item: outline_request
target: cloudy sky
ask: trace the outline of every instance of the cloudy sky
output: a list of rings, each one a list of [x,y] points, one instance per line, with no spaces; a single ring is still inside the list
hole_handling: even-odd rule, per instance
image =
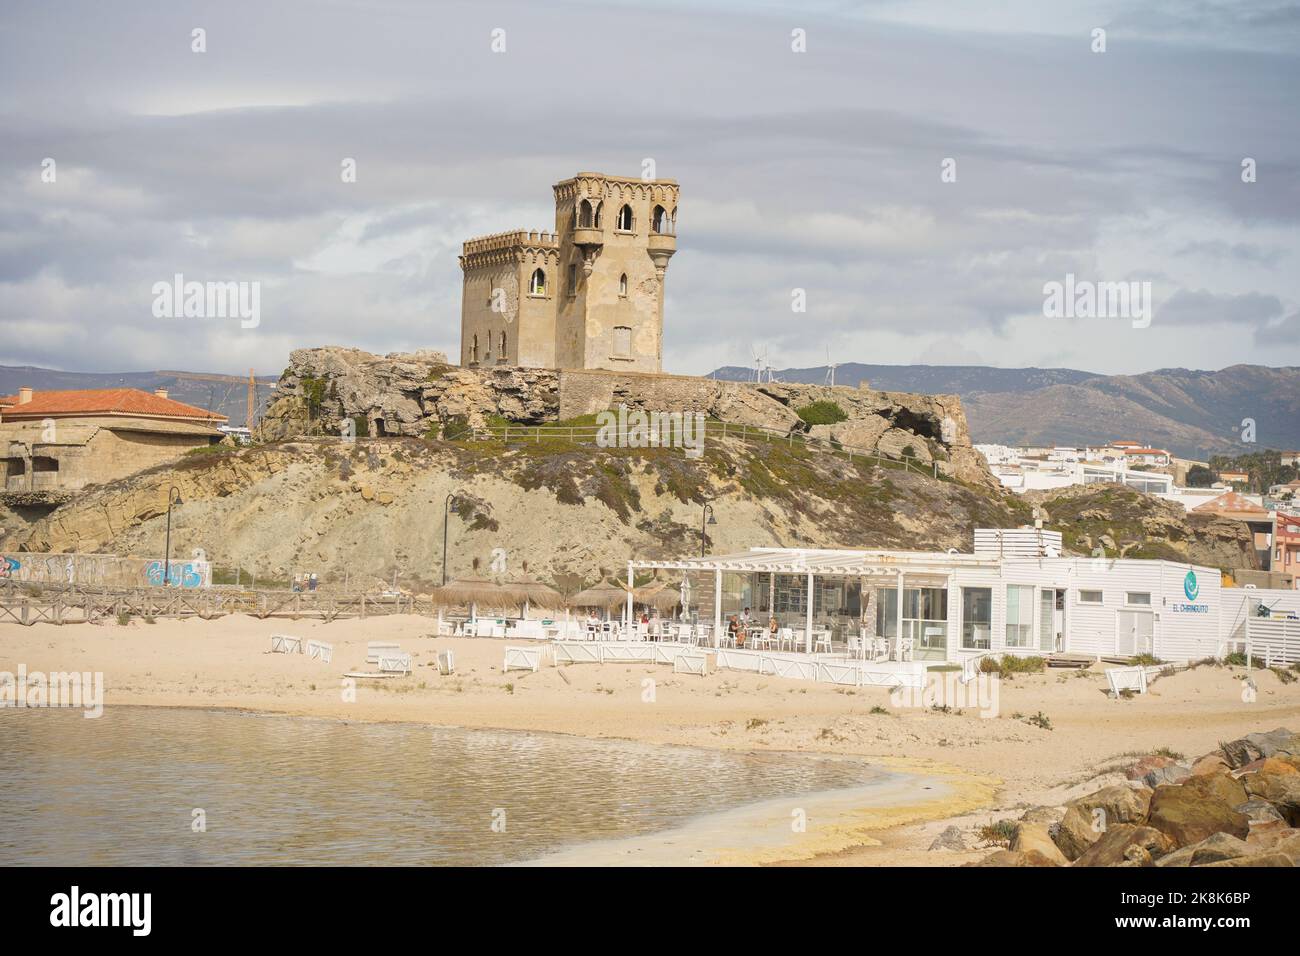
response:
[[[4,5],[0,37],[0,362],[103,372],[160,368],[278,373],[292,348],[339,343],[377,352],[436,347],[457,354],[461,277],[456,257],[464,238],[508,229],[553,227],[551,184],[584,169],[639,176],[645,158],[682,185],[678,252],[667,273],[665,369],[689,374],[751,361],[756,346],[778,367],[844,362],[1065,366],[1118,374],[1171,366],[1300,365],[1300,4],[1209,0],[821,2],[434,3],[409,1],[50,2]],[[1046,319],[1043,286],[1070,273],[1082,281],[1150,281],[1155,308],[1149,328],[1119,318]],[[153,317],[153,284],[173,277],[261,283],[261,322]],[[807,313],[791,313],[792,289],[806,289]],[[342,182],[343,159],[356,159],[357,182]],[[1242,182],[1243,159],[1254,159],[1258,181]],[[194,28],[206,30],[206,53],[192,51]],[[806,31],[806,53],[792,51],[792,30]],[[956,160],[956,182],[940,180],[946,158]],[[505,53],[491,50],[494,29],[505,30]],[[1092,52],[1095,28],[1105,29],[1105,53]]]

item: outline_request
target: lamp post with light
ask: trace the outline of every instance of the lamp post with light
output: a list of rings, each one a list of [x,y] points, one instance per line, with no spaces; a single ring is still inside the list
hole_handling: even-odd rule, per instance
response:
[[[706,525],[716,525],[716,521],[713,510],[710,504],[704,504],[702,512],[700,557],[705,557]]]

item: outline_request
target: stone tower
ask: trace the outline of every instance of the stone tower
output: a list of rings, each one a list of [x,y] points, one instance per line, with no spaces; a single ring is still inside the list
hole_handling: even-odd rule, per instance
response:
[[[582,173],[553,186],[556,206],[555,233],[512,232],[466,241],[461,261],[464,272],[461,363],[467,366],[513,365],[560,368],[590,368],[655,372],[661,371],[664,274],[676,247],[675,230],[679,188],[675,181],[614,177],[598,173]]]

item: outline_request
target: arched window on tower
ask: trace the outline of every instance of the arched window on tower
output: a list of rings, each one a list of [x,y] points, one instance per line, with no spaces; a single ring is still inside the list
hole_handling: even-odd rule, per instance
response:
[[[619,295],[622,297],[626,297],[628,293],[628,278],[625,272],[621,276],[619,282]]]
[[[664,207],[660,205],[656,205],[653,210],[651,228],[653,233],[658,234],[672,234],[672,229],[671,222]]]
[[[470,363],[477,363],[479,360],[479,352],[478,337],[475,333],[472,340],[472,347],[470,357]]]
[[[531,295],[542,296],[546,295],[546,277],[543,269],[537,268],[532,275],[530,283],[529,290]]]
[[[505,361],[507,358],[507,339],[506,332],[502,331],[500,335],[500,343],[499,356],[500,360]]]
[[[602,228],[602,220],[603,202],[598,202],[595,207],[593,218],[593,228],[599,229]]]
[[[633,229],[633,215],[630,205],[624,204],[619,211],[616,224],[616,229],[622,231],[631,232]]]
[[[580,228],[593,228],[594,218],[593,208],[591,202],[585,198],[579,203],[578,216],[578,224]]]

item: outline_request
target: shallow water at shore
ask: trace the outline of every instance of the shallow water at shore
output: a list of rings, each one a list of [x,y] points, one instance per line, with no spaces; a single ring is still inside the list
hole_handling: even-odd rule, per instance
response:
[[[706,862],[711,848],[749,841],[761,820],[766,844],[792,831],[790,820],[818,803],[858,809],[903,800],[910,778],[855,760],[780,753],[737,753],[533,733],[466,730],[407,724],[367,724],[198,710],[116,707],[89,721],[78,711],[0,711],[0,758],[8,778],[0,792],[0,865],[323,865],[506,864],[563,854],[564,862],[619,862],[623,846],[656,844],[655,862]],[[203,813],[206,832],[194,831],[197,809]]]

